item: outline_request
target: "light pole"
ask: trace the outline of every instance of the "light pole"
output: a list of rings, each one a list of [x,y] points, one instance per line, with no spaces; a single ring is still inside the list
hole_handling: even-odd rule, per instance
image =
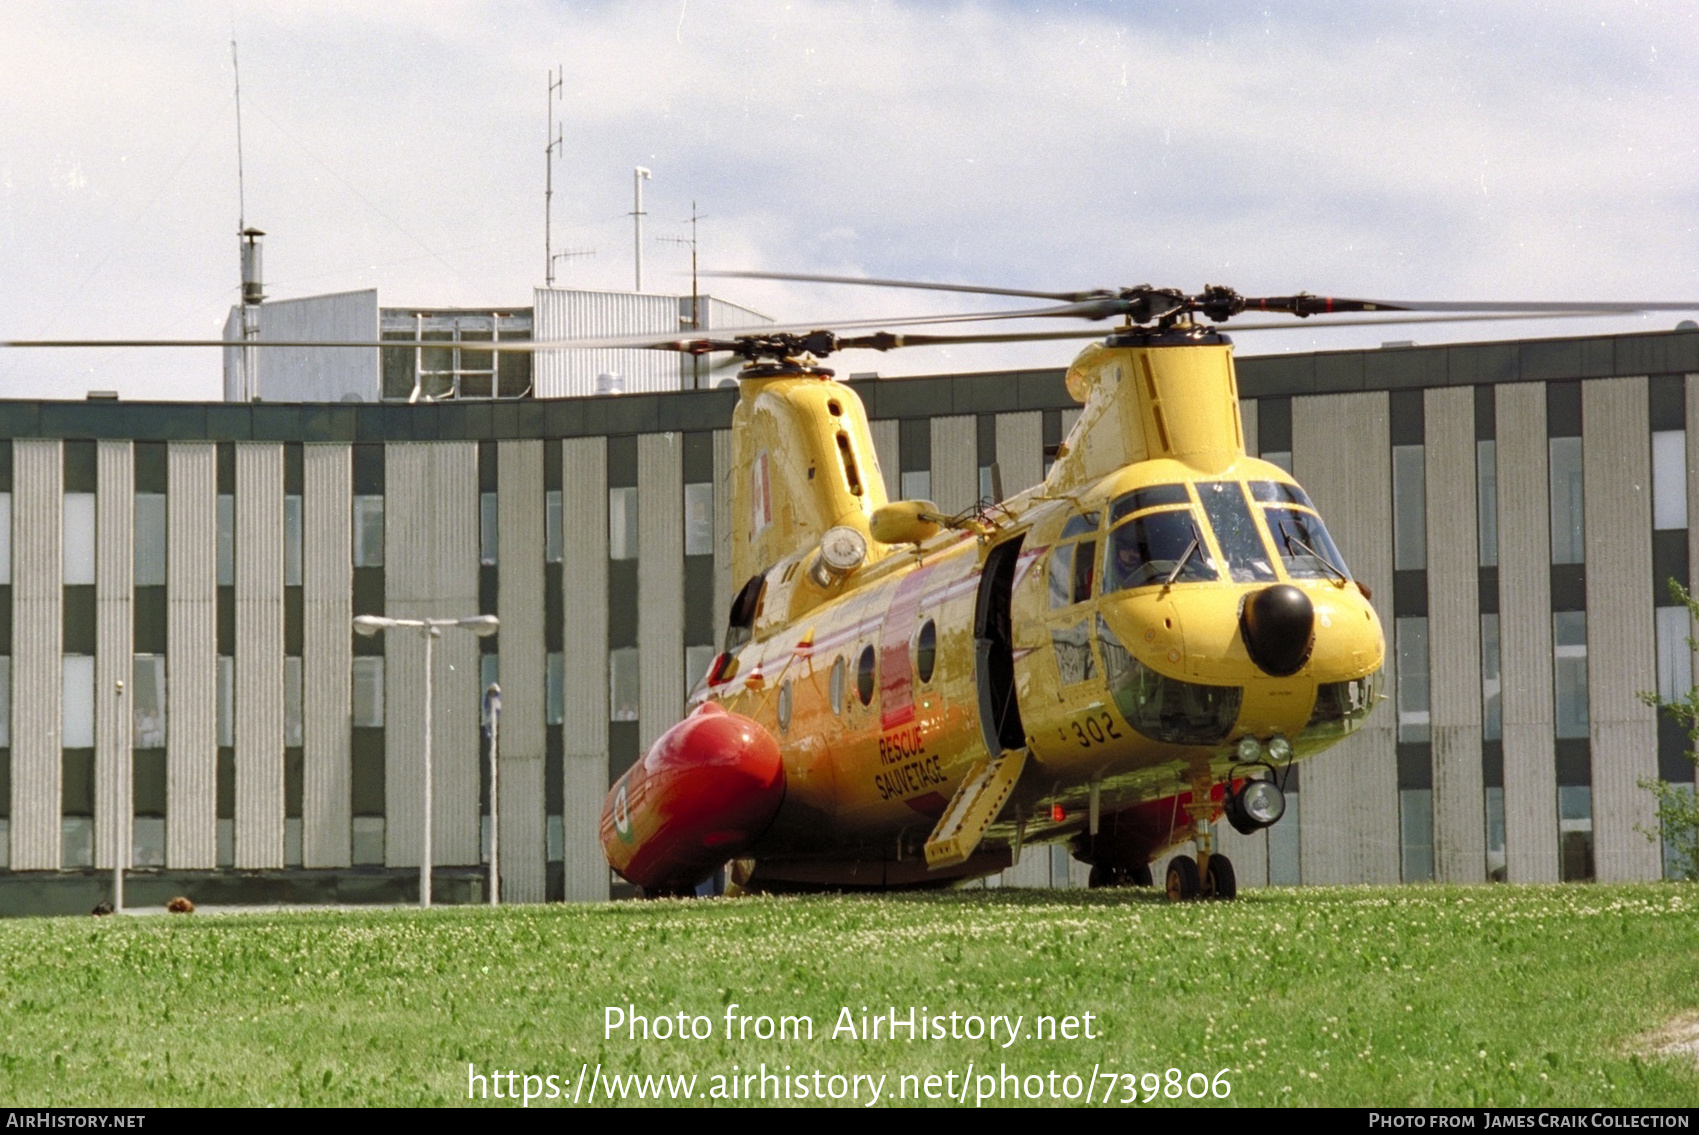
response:
[[[642,182],[652,178],[651,171],[643,166],[634,167],[634,208],[633,213],[635,228],[635,291],[640,293],[642,289],[643,252],[642,247],[642,219],[646,214],[643,207],[643,195]]]
[[[420,630],[424,640],[425,688],[423,764],[423,817],[420,862],[420,906],[427,909],[431,904],[433,779],[432,748],[433,644],[444,628],[466,629],[482,638],[496,632],[499,626],[499,619],[492,614],[454,618],[396,618],[372,615],[354,617],[353,624],[357,633],[370,636],[392,627]]]
[[[484,696],[484,705],[489,724],[490,756],[489,754],[491,835],[489,877],[489,905],[494,906],[499,905],[499,764],[498,760],[499,720],[502,702],[499,685],[491,683]]]
[[[122,913],[124,908],[124,869],[130,854],[132,839],[130,832],[133,807],[133,775],[130,770],[125,741],[124,682],[118,679],[115,683],[115,714],[113,728],[115,749],[114,772],[115,788],[113,892],[112,904],[114,914]]]

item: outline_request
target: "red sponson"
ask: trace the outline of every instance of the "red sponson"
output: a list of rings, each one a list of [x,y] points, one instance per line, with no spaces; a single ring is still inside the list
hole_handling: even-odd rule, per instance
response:
[[[726,861],[743,853],[763,834],[777,812],[786,790],[778,743],[759,723],[709,702],[662,735],[610,791],[601,815],[601,839],[610,866],[627,880],[648,890],[693,886]]]

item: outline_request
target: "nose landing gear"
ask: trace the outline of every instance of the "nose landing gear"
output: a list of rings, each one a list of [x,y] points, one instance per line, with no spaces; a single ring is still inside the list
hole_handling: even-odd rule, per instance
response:
[[[1186,807],[1193,824],[1193,838],[1197,849],[1195,857],[1177,856],[1168,864],[1165,881],[1169,901],[1177,902],[1200,898],[1228,900],[1237,898],[1236,876],[1231,861],[1224,855],[1212,852],[1212,838],[1209,823],[1213,809],[1211,794],[1214,784],[1210,774],[1200,771],[1192,777],[1190,802]]]

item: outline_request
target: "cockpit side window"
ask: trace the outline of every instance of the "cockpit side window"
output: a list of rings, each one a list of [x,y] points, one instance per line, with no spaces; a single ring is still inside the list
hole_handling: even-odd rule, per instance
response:
[[[1125,517],[1154,507],[1174,505],[1186,505],[1191,502],[1184,484],[1163,484],[1140,487],[1120,496],[1111,505],[1109,522],[1112,526]]]
[[[1100,524],[1102,514],[1094,511],[1075,515],[1069,518],[1064,527],[1059,539],[1065,540],[1077,536],[1096,532]]]
[[[1219,578],[1190,508],[1144,514],[1124,523],[1112,531],[1106,555],[1104,593],[1166,582],[1172,575],[1176,582],[1210,581]]]

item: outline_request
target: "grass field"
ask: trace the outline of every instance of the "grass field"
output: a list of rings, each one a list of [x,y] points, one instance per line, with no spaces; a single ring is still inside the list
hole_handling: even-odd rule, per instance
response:
[[[1066,1094],[1152,1107],[1177,1103],[1383,1105],[1692,1105],[1699,1097],[1695,1058],[1637,1055],[1634,1038],[1699,1011],[1699,887],[1613,886],[1266,890],[1229,904],[1168,905],[1150,892],[961,892],[929,897],[773,899],[418,911],[349,911],[0,922],[0,1103],[15,1105],[465,1104],[469,1073],[529,1073],[567,1098],[625,1089],[627,1107],[661,1082],[613,1080],[630,1074],[690,1076],[694,1103],[766,1065],[791,1091],[853,1091],[864,1105],[880,1076],[880,1105],[948,1086],[972,1106],[983,1091]],[[973,1017],[1021,1017],[1011,1045],[1000,1022],[996,1040],[833,1037],[844,1006],[859,1021],[922,1006],[960,1033]],[[603,1035],[608,1005],[705,1028],[711,1039],[634,1040]],[[814,1038],[725,1039],[727,1004],[737,1017],[809,1017]],[[1040,1015],[1058,1020],[1056,1039],[1034,1037]],[[523,1079],[500,1079],[504,1097],[524,1090]]]

